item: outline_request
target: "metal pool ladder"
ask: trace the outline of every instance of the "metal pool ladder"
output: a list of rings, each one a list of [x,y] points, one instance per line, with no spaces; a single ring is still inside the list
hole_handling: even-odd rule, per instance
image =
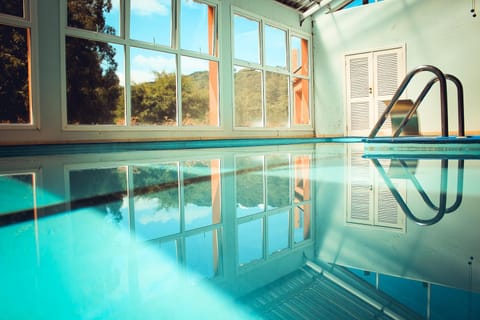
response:
[[[389,115],[392,117],[395,104],[399,101],[400,97],[414,76],[421,72],[428,71],[434,73],[435,77],[427,83],[415,102],[411,106],[409,111],[405,114],[398,127],[393,133],[392,137],[395,138],[399,136],[402,132],[409,120],[411,120],[419,106],[433,85],[438,81],[440,85],[441,119],[441,125],[442,137],[448,137],[449,133],[448,126],[448,112],[447,89],[447,80],[451,81],[456,85],[457,91],[458,119],[458,136],[465,137],[464,124],[464,107],[463,86],[459,79],[452,75],[448,74],[444,74],[441,70],[434,66],[430,65],[422,65],[414,69],[407,74],[395,93],[388,105],[374,127],[371,131],[368,137],[370,139],[375,137]]]

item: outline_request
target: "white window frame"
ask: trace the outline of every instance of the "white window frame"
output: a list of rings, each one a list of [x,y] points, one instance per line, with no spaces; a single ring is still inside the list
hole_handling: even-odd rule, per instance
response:
[[[245,131],[258,130],[266,131],[291,130],[299,129],[303,130],[308,129],[314,129],[314,105],[312,99],[312,90],[313,84],[312,69],[312,39],[311,35],[297,31],[289,27],[237,7],[232,6],[231,13],[231,35],[232,69],[231,73],[232,93],[233,98],[232,123],[233,130]],[[233,68],[236,66],[254,69],[262,73],[262,127],[242,127],[236,126],[235,111],[235,97],[234,75]],[[287,75],[289,83],[288,88],[288,126],[284,127],[266,127],[266,103],[265,99],[266,91],[266,72],[273,72],[278,74]],[[234,20],[236,15],[255,21],[259,23],[259,50],[260,62],[259,64],[235,58],[235,43],[234,39],[235,35]],[[286,32],[286,68],[274,67],[265,64],[265,52],[264,48],[265,42],[265,38],[264,29],[266,25],[276,28]],[[308,91],[310,124],[306,125],[296,125],[293,123],[294,119],[294,107],[292,87],[291,83],[293,78],[298,78],[307,79],[309,83]],[[293,73],[291,69],[291,40],[294,36],[308,40],[308,76],[301,75]]]
[[[130,0],[120,0],[120,31],[118,36],[101,33],[69,27],[67,19],[67,1],[60,1],[60,46],[61,68],[61,99],[62,127],[64,131],[116,131],[120,130],[135,131],[186,131],[195,130],[216,131],[223,129],[222,116],[222,91],[220,59],[221,55],[221,37],[219,25],[221,18],[221,3],[213,0],[198,0],[198,2],[215,7],[214,37],[216,38],[212,55],[193,51],[180,48],[180,34],[181,0],[172,0],[172,37],[170,46],[151,44],[129,38],[130,15],[129,14]],[[109,124],[68,124],[67,114],[66,65],[66,37],[73,37],[85,40],[99,41],[123,46],[124,52],[125,83],[124,88],[125,124],[121,125]],[[130,63],[130,51],[131,47],[142,49],[152,50],[162,53],[172,54],[176,56],[176,104],[176,126],[156,125],[144,125],[138,126],[132,125],[131,112]],[[218,66],[218,94],[217,98],[218,106],[218,126],[195,126],[182,124],[181,61],[181,57],[194,58],[216,62]]]
[[[0,24],[15,27],[30,29],[30,55],[29,78],[30,76],[29,91],[30,119],[30,123],[25,124],[21,123],[0,123],[0,130],[12,130],[39,129],[40,127],[38,116],[38,110],[39,101],[38,94],[39,90],[38,87],[39,83],[38,72],[38,54],[37,15],[37,0],[23,0],[24,12],[24,17],[18,17],[0,13]]]

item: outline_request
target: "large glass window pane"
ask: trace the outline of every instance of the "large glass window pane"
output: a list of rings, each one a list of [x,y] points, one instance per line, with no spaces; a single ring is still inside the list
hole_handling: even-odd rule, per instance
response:
[[[176,56],[173,54],[169,54],[151,50],[135,48],[131,48],[130,54],[131,58],[131,97],[132,119],[132,125],[176,125],[177,123],[176,75]]]
[[[120,35],[120,0],[101,1],[85,0],[68,0],[68,5],[67,16],[68,26],[81,29],[114,35]]]
[[[256,260],[263,259],[263,240],[264,236],[263,227],[263,219],[259,219],[243,223],[238,225],[238,261],[240,266]]]
[[[234,74],[235,113],[235,123],[236,127],[263,127],[262,100],[262,72],[254,69],[235,67]]]
[[[265,53],[265,64],[271,66],[283,68],[286,68],[286,55],[287,51],[286,44],[286,32],[280,29],[266,25],[265,26],[264,30],[265,32],[265,43],[264,47]]]
[[[289,210],[284,212],[268,216],[268,253],[271,254],[282,250],[288,248],[289,240]]]
[[[310,124],[309,94],[309,81],[306,79],[298,78],[294,77],[292,81],[292,85],[294,109],[294,124],[299,125],[306,125]]]
[[[198,276],[206,278],[212,278],[217,274],[218,268],[218,247],[216,230],[211,231],[198,234],[185,238],[186,254],[186,264],[187,268]]]
[[[30,68],[29,64],[30,56],[29,29],[0,25],[0,124],[26,124],[31,123],[30,88]]]
[[[171,0],[130,0],[130,38],[154,44],[158,44],[167,46],[171,46],[172,24],[172,7]]]
[[[291,65],[290,67],[292,72],[296,74],[301,75],[308,76],[308,41],[302,38],[297,37],[293,36],[291,39]]]
[[[3,14],[11,15],[19,17],[24,17],[24,5],[23,0],[10,0],[6,1],[1,1],[0,4],[0,13]]]
[[[206,4],[200,3],[195,0],[182,0],[181,5],[181,32],[180,37],[181,47],[180,48],[209,54],[213,56],[216,44],[215,37],[215,8]]]
[[[116,222],[123,220],[128,212],[124,212],[122,209],[124,203],[127,199],[126,167],[118,167],[120,168],[90,169],[71,171],[69,175],[70,185],[70,192],[71,206],[72,210],[88,208],[93,208],[99,213],[109,216]]]
[[[218,160],[210,161],[189,161],[184,163],[183,168],[184,199],[185,217],[185,227],[187,230],[210,225],[220,222],[220,208],[219,188],[218,189],[220,176],[217,166]]]
[[[288,111],[288,87],[289,79],[287,75],[271,72],[266,72],[266,126],[270,128],[283,127],[288,127],[289,112]]]
[[[242,157],[236,159],[236,199],[237,217],[240,217],[249,215],[264,211],[265,202],[264,200],[263,157],[259,156],[260,157]]]
[[[123,124],[125,116],[123,96],[123,87],[124,81],[123,76],[120,72],[119,67],[123,68],[124,62],[124,50],[122,46],[103,42],[67,37],[66,42],[67,97],[67,118],[69,124]]]
[[[133,167],[134,201],[135,225],[135,230],[138,237],[147,240],[169,235],[180,232],[179,188],[178,179],[178,167],[176,163],[166,164],[151,166]]]
[[[181,56],[182,80],[182,124],[185,126],[197,125],[218,126],[219,119],[218,104],[218,62]]]
[[[235,15],[234,20],[234,58],[260,64],[259,26],[259,22],[237,15]]]
[[[267,209],[273,209],[283,207],[290,205],[291,199],[289,164],[289,159],[288,155],[270,155],[266,158],[267,172]]]

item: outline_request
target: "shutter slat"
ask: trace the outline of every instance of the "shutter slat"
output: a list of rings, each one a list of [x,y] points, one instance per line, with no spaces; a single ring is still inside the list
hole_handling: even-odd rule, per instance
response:
[[[350,98],[361,98],[369,96],[369,72],[368,57],[362,57],[360,58],[355,58],[350,60]]]
[[[393,53],[383,54],[377,54],[377,96],[388,96],[394,94],[398,87],[398,72],[399,68],[398,63],[398,53],[394,52]]]
[[[369,103],[370,102],[367,101],[363,102],[355,102],[351,103],[351,130],[369,130],[369,125],[370,119],[369,112],[370,114],[369,107]]]

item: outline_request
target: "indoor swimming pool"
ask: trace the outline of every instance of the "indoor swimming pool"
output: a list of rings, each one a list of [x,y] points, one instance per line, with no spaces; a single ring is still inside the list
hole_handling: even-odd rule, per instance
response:
[[[429,146],[428,150],[394,148],[387,144],[375,148],[355,139],[313,143],[316,139],[306,139],[294,144],[278,144],[251,142],[220,148],[212,142],[166,144],[104,144],[61,146],[0,147],[0,319],[207,319],[480,319],[480,188],[480,151],[473,148],[454,148]]]

